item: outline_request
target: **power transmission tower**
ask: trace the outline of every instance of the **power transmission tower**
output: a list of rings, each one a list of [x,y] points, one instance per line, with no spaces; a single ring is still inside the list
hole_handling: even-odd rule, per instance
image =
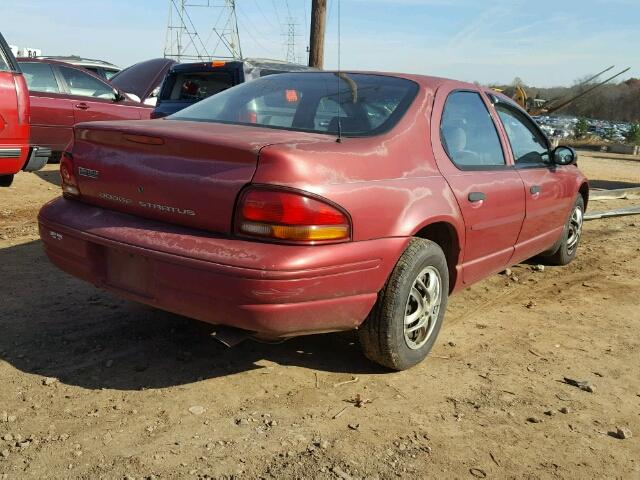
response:
[[[236,11],[236,0],[169,0],[169,16],[165,42],[164,57],[173,58],[179,62],[187,60],[206,61],[214,57],[219,58],[242,58]],[[203,39],[198,30],[209,31],[207,38]]]
[[[299,24],[294,23],[294,19],[290,16],[286,25],[287,29],[286,38],[287,36],[286,45],[287,49],[286,58],[287,62],[296,63],[299,59],[296,53],[296,37],[301,36],[296,33],[296,28]]]

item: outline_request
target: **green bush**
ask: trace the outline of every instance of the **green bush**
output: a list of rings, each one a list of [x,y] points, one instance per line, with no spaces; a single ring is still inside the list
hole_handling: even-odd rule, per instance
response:
[[[628,131],[625,136],[627,141],[628,142],[635,145],[640,145],[640,123],[633,123]]]
[[[588,131],[588,124],[586,119],[584,118],[580,118],[576,124],[574,128],[574,136],[576,139],[580,139],[585,137],[587,135]]]

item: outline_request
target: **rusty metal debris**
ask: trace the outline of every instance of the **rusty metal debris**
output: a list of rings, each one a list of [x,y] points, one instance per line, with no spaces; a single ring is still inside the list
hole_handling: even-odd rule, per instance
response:
[[[632,207],[626,207],[622,208],[596,212],[591,212],[584,215],[584,220],[591,220],[612,217],[618,216],[635,215],[640,214],[640,206],[634,206]]]
[[[631,199],[640,198],[640,187],[635,187],[631,188],[612,189],[602,190],[591,190],[589,194],[589,199],[593,201],[594,200],[626,199]]]

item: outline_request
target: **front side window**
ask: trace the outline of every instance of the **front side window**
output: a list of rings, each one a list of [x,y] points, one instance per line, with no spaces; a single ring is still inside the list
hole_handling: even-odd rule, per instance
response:
[[[502,103],[498,103],[494,106],[505,128],[513,154],[516,166],[522,166],[541,165],[548,164],[550,160],[547,143],[542,135],[522,113]]]
[[[215,122],[247,125],[331,134],[336,135],[339,131],[345,136],[370,136],[389,130],[400,120],[417,94],[418,86],[412,81],[396,77],[363,74],[316,72],[286,73],[267,76],[234,87],[206,99],[168,117],[168,119]]]
[[[28,87],[30,91],[49,93],[61,93],[53,71],[51,65],[46,63],[26,62],[20,62],[19,64],[22,71]]]
[[[71,94],[74,95],[112,100],[114,99],[114,95],[113,88],[88,74],[73,68],[59,66],[60,70],[69,89]]]
[[[467,169],[504,166],[506,164],[500,141],[495,126],[487,108],[479,94],[475,92],[465,91],[456,91],[449,95],[444,106],[441,122],[441,136],[444,147],[453,163],[460,168]]]

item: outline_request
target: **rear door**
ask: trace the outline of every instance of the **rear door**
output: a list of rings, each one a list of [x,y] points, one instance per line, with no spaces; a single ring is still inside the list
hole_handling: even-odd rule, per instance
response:
[[[3,37],[0,34],[0,175],[10,175],[20,170],[24,164],[28,155],[29,133],[29,101],[26,86],[18,65]]]
[[[511,163],[490,112],[488,99],[479,91],[456,89],[452,86],[444,86],[437,89],[432,120],[432,146],[438,166],[455,195],[465,223],[465,244],[462,269],[464,283],[469,284],[505,268],[509,263],[524,219],[525,203],[523,182]]]
[[[513,262],[522,261],[550,248],[559,239],[568,215],[575,200],[575,177],[565,167],[557,166],[551,162],[549,145],[546,138],[528,115],[506,101],[498,100],[494,106],[508,139],[516,170],[524,182],[526,202],[526,216],[515,249]]]
[[[29,89],[31,106],[31,144],[47,147],[54,151],[62,151],[71,140],[74,121],[71,101],[62,88],[60,80],[51,64],[42,62],[19,61],[20,65],[23,72]]]
[[[119,103],[114,92],[114,87],[92,75],[78,68],[57,64],[56,68],[59,72],[67,92],[71,100],[74,119],[75,123],[104,120],[130,120],[143,118],[143,114],[147,109],[123,102]],[[151,110],[146,112],[147,117]]]

